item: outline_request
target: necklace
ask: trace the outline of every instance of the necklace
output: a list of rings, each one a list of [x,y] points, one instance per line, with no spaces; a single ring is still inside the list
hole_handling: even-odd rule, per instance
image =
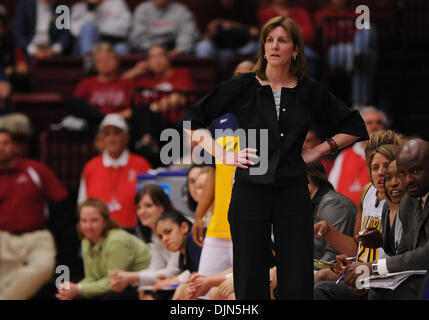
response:
[[[262,80],[259,78],[257,78],[261,85],[266,86],[264,85],[269,85],[272,89],[273,90],[278,90],[282,88],[282,87],[289,88],[295,87],[297,84],[297,80],[295,79],[289,80],[288,82],[274,85],[269,81],[267,80]]]

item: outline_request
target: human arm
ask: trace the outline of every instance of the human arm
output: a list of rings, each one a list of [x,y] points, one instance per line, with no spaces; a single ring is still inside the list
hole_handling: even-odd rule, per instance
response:
[[[339,276],[338,275],[338,274],[333,271],[329,268],[325,268],[318,271],[314,274],[314,282],[323,281],[328,281],[337,280]]]
[[[148,64],[146,60],[143,60],[136,63],[135,66],[123,73],[122,78],[127,79],[134,79],[138,77],[143,75],[148,72]]]
[[[302,153],[303,160],[307,163],[310,163],[319,160],[333,151],[336,151],[342,149],[359,140],[360,137],[347,134],[340,133],[332,137],[333,140],[336,145],[337,150],[331,150],[331,145],[326,141],[310,149],[304,149]]]
[[[56,295],[56,298],[60,300],[72,300],[79,296],[81,290],[79,284],[71,282],[65,282],[60,285],[60,286]]]
[[[219,286],[218,289],[218,295],[215,299],[226,300],[235,300],[235,295],[233,277],[225,279]]]
[[[220,273],[208,276],[204,276],[197,273],[192,275],[186,283],[188,285],[188,289],[186,294],[188,299],[193,299],[204,295],[213,287],[219,286],[222,282],[231,277],[233,269],[230,268]]]
[[[314,234],[315,238],[322,237],[338,252],[345,255],[350,256],[356,255],[357,250],[357,246],[354,238],[349,236],[345,235],[336,229],[331,225],[325,221],[318,221],[314,226]]]
[[[132,272],[116,269],[112,271],[112,272],[109,279],[110,285],[113,291],[118,292],[122,292],[128,285],[132,285],[137,284],[140,282],[139,273],[137,272]]]
[[[178,275],[181,271],[179,267],[179,260],[180,252],[167,252],[160,240],[155,236],[152,237],[153,242],[151,247],[152,257],[151,263],[149,268],[145,270],[139,271],[139,285],[151,285],[157,281],[160,275],[166,278],[171,277]]]
[[[247,158],[252,158],[256,159],[259,157],[255,154],[257,150],[253,148],[246,148],[237,152],[225,150],[219,143],[215,141],[207,130],[199,130],[193,131],[188,129],[184,129],[185,133],[191,137],[192,141],[196,142],[205,150],[211,155],[225,164],[245,169],[249,167],[246,165],[254,165],[254,163]]]
[[[315,221],[325,221],[336,230],[345,235],[351,236],[352,234],[357,210],[355,205],[350,201],[348,199],[333,191],[331,191],[323,196],[317,210],[316,214]],[[320,256],[319,260],[330,261],[334,259],[338,253],[326,240],[319,239],[315,239],[315,248]]]
[[[425,243],[427,244],[410,251],[383,259],[380,259],[374,262],[365,263],[357,262],[347,268],[345,279],[350,288],[355,288],[356,284],[356,279],[362,274],[364,267],[368,271],[368,275],[372,275],[374,272],[373,267],[373,263],[377,264],[377,270],[378,274],[382,275],[390,273],[413,270],[426,270],[429,263],[429,243]]]
[[[113,239],[107,242],[104,246],[102,254],[104,257],[105,264],[103,267],[105,271],[104,277],[93,281],[94,277],[89,278],[85,272],[86,277],[83,281],[79,282],[82,288],[82,296],[88,297],[100,295],[106,293],[112,289],[109,278],[113,272],[118,269],[121,270],[127,270],[131,264],[134,258],[136,253],[134,252],[135,248],[128,243],[127,239],[120,239]],[[91,270],[92,265],[87,265],[84,271]],[[144,253],[150,257],[149,249]],[[147,265],[149,265],[149,259],[147,259]]]
[[[203,190],[195,212],[194,223],[192,227],[192,236],[195,243],[201,247],[203,246],[203,230],[205,226],[203,219],[204,216],[207,212],[214,200],[215,184],[215,167],[209,167],[209,169]]]
[[[383,237],[379,230],[375,227],[369,227],[364,230],[363,233],[359,234],[356,236],[356,240],[361,243],[364,247],[375,249],[380,248],[378,247],[383,247]]]
[[[303,159],[309,162],[330,153],[336,153],[355,142],[368,140],[369,136],[364,122],[361,116],[357,110],[350,108],[342,101],[329,92],[325,84],[315,82],[311,80],[307,80],[308,85],[305,89],[302,96],[304,101],[308,99],[313,111],[313,119],[314,123],[319,129],[321,138],[325,141],[311,149],[303,150],[313,156],[313,159]]]

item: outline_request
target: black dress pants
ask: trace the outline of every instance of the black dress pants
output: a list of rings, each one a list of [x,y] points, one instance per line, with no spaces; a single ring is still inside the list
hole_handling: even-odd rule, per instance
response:
[[[274,235],[274,241],[275,259],[277,267],[278,299],[312,299],[313,295],[313,209],[307,186],[294,186],[280,187],[273,184],[252,184],[236,181],[233,188],[228,216],[233,244],[233,268],[235,293],[237,300],[257,300],[270,298],[269,283],[269,270],[272,259],[271,254],[272,247],[271,230]]]

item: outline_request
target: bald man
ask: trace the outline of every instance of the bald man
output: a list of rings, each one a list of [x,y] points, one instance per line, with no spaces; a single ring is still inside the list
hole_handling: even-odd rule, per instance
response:
[[[429,205],[427,200],[429,192],[429,143],[421,139],[412,139],[403,145],[397,157],[397,166],[404,186],[405,186],[407,193],[401,201],[399,208],[399,217],[402,223],[403,229],[400,245],[397,250],[397,255],[366,264],[371,274],[384,274],[412,270],[427,270],[429,265]],[[394,290],[380,289],[371,289],[369,295],[369,299],[417,299],[422,288],[424,280],[424,277],[420,275],[414,275],[406,280]],[[346,283],[351,287],[356,286],[356,279],[361,272],[356,272],[357,267],[364,263],[355,263],[348,267],[345,278]]]

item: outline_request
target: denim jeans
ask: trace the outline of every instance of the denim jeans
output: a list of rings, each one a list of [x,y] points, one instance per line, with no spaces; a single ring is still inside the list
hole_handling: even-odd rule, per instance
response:
[[[338,69],[342,69],[348,73],[352,73],[352,100],[354,105],[366,105],[370,103],[374,95],[375,77],[376,61],[377,57],[376,40],[377,37],[375,27],[371,26],[369,30],[363,29],[357,31],[354,36],[353,42],[347,43],[339,43],[330,47],[328,51],[328,65],[333,68]]]
[[[74,49],[74,56],[83,56],[87,54],[92,52],[94,46],[98,43],[100,38],[100,34],[98,28],[95,23],[90,22],[84,25],[81,30],[81,33]],[[119,42],[114,45],[114,50],[117,55],[124,55],[129,53],[129,49],[126,42]]]

